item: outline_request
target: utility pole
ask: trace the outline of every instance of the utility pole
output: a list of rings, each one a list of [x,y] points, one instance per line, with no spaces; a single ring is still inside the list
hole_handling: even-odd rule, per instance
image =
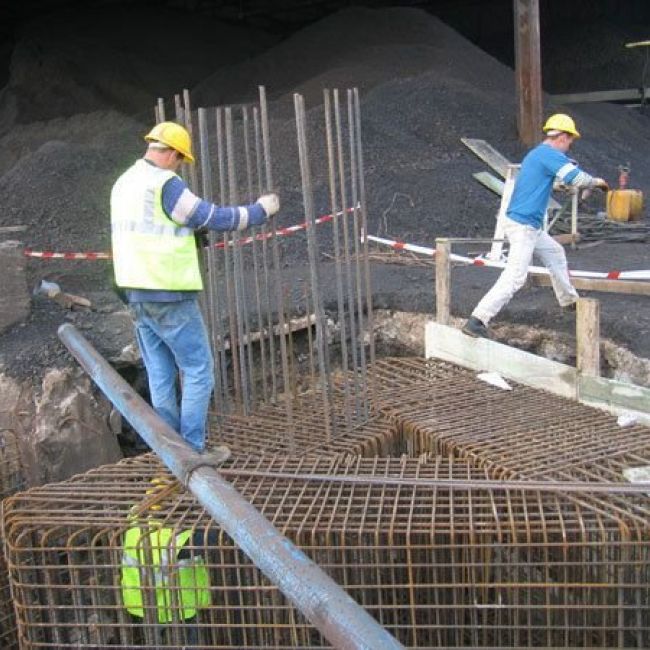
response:
[[[529,147],[538,143],[542,120],[541,53],[540,55],[540,44],[539,0],[514,0],[515,61],[516,88],[518,108],[517,121],[518,131],[520,140]]]

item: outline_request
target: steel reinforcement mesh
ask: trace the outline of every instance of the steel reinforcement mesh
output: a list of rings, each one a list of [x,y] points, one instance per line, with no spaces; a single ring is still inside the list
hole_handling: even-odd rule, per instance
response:
[[[493,478],[623,483],[626,468],[650,465],[647,427],[620,428],[607,413],[512,383],[512,392],[478,381],[475,373],[446,363],[416,359],[378,360],[369,373],[370,416],[365,425],[349,427],[341,401],[341,383],[334,382],[331,417],[326,428],[318,392],[295,399],[290,420],[282,407],[267,406],[250,416],[232,415],[222,418],[211,432],[211,442],[227,441],[236,456],[222,471],[245,496],[408,647],[649,647],[648,498],[644,495],[545,492],[431,484],[432,479],[461,479],[476,482]],[[145,603],[140,616],[125,611],[120,581],[125,531],[135,522],[130,508],[146,502],[152,476],[169,477],[152,454],[96,470],[63,483],[37,488],[7,500],[3,519],[22,648],[112,647],[297,648],[328,647],[324,640],[242,554],[189,494],[169,494],[152,516],[137,520],[144,541],[160,523],[176,532],[191,530],[191,540],[161,574],[151,558],[151,541],[146,542],[139,562]],[[210,598],[194,620],[182,621],[177,572],[186,559],[201,558],[209,570]],[[168,587],[170,620],[160,623],[155,580]]]
[[[465,461],[437,458],[368,459],[340,458],[239,458],[224,467],[224,475],[287,537],[298,545],[407,647],[647,647],[650,643],[648,529],[611,513],[602,513],[557,494],[517,489],[460,488],[431,484],[431,479],[485,480],[490,473]],[[6,500],[4,524],[23,648],[180,648],[192,643],[203,648],[323,648],[330,647],[205,513],[190,493],[167,493],[151,516],[134,520],[129,508],[147,499],[150,479],[166,473],[152,454],[98,469],[64,483],[36,488]],[[184,550],[185,558],[200,558],[209,571],[210,599],[192,620],[182,621],[177,574],[181,559],[171,560],[163,574],[143,556],[139,565],[144,597],[142,617],[125,612],[120,581],[125,530],[134,525],[146,532],[159,526],[193,533]],[[159,623],[158,616],[165,608],[155,601],[157,579],[167,585],[169,622]]]
[[[327,417],[323,410],[321,395],[317,390],[294,399],[291,419],[282,405],[262,405],[250,416],[231,414],[219,419],[212,413],[210,431],[210,442],[227,444],[235,454],[281,454],[331,456],[346,454],[365,456],[384,456],[399,455],[399,449],[395,447],[396,427],[386,418],[378,414],[371,417],[364,423],[351,426],[346,419],[342,392],[335,391]],[[330,426],[324,427],[326,420]]]
[[[17,436],[14,430],[6,429],[0,429],[0,500],[17,492],[26,486],[25,472],[21,461],[17,440]],[[18,649],[17,631],[7,567],[3,550],[0,550],[0,647],[4,650]],[[4,548],[0,532],[0,549]]]
[[[429,452],[469,459],[475,465],[488,468],[494,476],[558,480],[612,480],[610,467],[613,459],[634,458],[635,465],[650,465],[650,427],[639,425],[620,427],[615,416],[572,400],[510,381],[511,391],[498,388],[477,378],[477,373],[441,362],[421,359],[388,359],[376,362],[371,376],[374,411],[383,415],[397,426],[407,448],[414,454]]]

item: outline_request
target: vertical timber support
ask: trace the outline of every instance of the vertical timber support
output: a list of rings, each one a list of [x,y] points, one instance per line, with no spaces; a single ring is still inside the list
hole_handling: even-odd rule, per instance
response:
[[[526,146],[531,146],[537,143],[539,131],[541,127],[542,119],[541,55],[540,44],[539,0],[514,0],[515,59],[515,68],[518,110],[517,121],[519,137]]]
[[[451,245],[448,239],[440,238],[436,238],[436,250],[435,261],[436,265],[435,278],[436,300],[436,319],[439,324],[448,325],[450,316],[450,249]]]
[[[599,348],[600,314],[600,302],[595,299],[579,298],[577,305],[576,331],[577,351],[577,368],[580,375],[596,377],[600,376],[600,352]]]

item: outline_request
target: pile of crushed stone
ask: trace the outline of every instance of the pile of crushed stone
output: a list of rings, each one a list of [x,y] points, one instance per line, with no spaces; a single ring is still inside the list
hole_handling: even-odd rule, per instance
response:
[[[73,65],[67,55],[56,56],[57,76],[75,87],[65,108],[50,100],[58,92],[49,67],[33,79],[27,72],[38,68],[41,55],[24,39],[15,51],[11,79],[0,97],[0,113],[13,127],[0,133],[0,192],[4,203],[0,225],[27,224],[24,243],[35,249],[83,251],[109,250],[108,198],[114,179],[144,151],[143,135],[150,126],[154,97],[165,96],[170,111],[172,94],[190,86],[194,107],[254,100],[261,82],[269,91],[274,175],[284,206],[277,225],[286,226],[302,220],[302,200],[291,92],[305,92],[316,212],[322,214],[329,211],[322,87],[360,87],[370,232],[430,245],[437,236],[491,236],[499,199],[473,180],[471,174],[486,168],[461,142],[460,137],[483,138],[515,162],[525,153],[517,138],[513,71],[466,40],[436,18],[418,9],[344,9],[277,44],[261,51],[265,39],[235,33],[230,43],[246,43],[218,59],[211,48],[222,49],[217,37],[192,51],[183,52],[176,72],[150,64],[158,50],[147,51],[153,42],[146,38],[137,52],[123,48],[120,66],[114,65],[115,50],[99,46],[91,58]],[[547,102],[545,111],[570,110],[584,135],[572,153],[587,170],[615,182],[620,163],[631,163],[633,186],[650,195],[650,118],[641,112],[614,105],[556,107]],[[35,352],[20,351],[22,362],[37,369],[64,356],[53,334],[55,322],[67,315],[54,309],[35,309],[28,323],[0,336],[0,360],[10,367],[22,340],[29,341]],[[30,283],[52,276],[73,285],[80,292],[110,292],[110,266],[104,262],[54,264],[36,261],[30,263]],[[402,288],[395,282],[394,303],[426,304],[431,298],[431,283],[416,283],[405,275]],[[304,240],[289,237],[281,243],[284,266],[306,263]],[[67,33],[48,32],[52,43],[61,38],[61,52],[79,52],[85,45],[72,22]],[[39,339],[39,320],[47,319],[49,335]],[[119,309],[119,304],[97,298],[104,310]],[[391,308],[391,295],[383,294],[382,305]],[[245,196],[244,177],[240,172],[240,196]],[[330,242],[324,228],[322,245],[326,250]],[[196,34],[213,33],[207,23]],[[27,107],[11,118],[11,107]],[[595,197],[593,209],[602,208],[602,198]],[[137,15],[125,22],[136,25]],[[112,77],[102,75],[110,67]]]

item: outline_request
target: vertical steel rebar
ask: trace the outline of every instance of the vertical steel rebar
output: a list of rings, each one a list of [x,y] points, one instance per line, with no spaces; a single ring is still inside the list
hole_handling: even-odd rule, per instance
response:
[[[190,141],[192,145],[192,149],[194,150],[194,139],[193,124],[191,108],[189,90],[184,88],[183,93],[183,110],[185,126],[190,136]],[[198,191],[198,177],[196,165],[188,164],[189,172],[189,185],[191,190],[195,193]]]
[[[359,378],[359,369],[354,290],[350,249],[345,168],[343,150],[343,142],[339,95],[338,89],[333,89],[333,101],[335,122],[336,144],[336,150],[338,165],[339,184],[342,209],[343,249],[345,268],[345,275],[347,294],[347,313],[350,324],[350,347],[352,359],[352,372],[354,385],[356,412],[356,416],[359,417],[360,407],[358,397],[360,393]]]
[[[286,395],[285,403],[291,439],[291,446],[294,447],[293,426],[293,406],[291,396],[291,388],[288,383],[289,379],[286,334],[286,324],[283,306],[280,260],[276,224],[273,218],[271,226],[271,244],[275,286],[275,300],[278,313],[278,322],[280,333],[280,341],[283,381],[283,389]],[[259,86],[260,100],[260,111],[265,168],[266,191],[273,191],[273,180],[267,100],[265,86]]]
[[[208,289],[206,293],[208,317],[207,321],[213,350],[214,364],[215,385],[213,401],[217,413],[221,415],[225,413],[227,385],[223,384],[225,358],[223,344],[223,334],[221,324],[221,307],[219,297],[218,279],[216,272],[216,252],[214,245],[216,241],[215,235],[212,230],[208,236],[208,244],[206,257],[207,265],[207,281]],[[213,201],[212,174],[211,159],[209,150],[207,112],[205,108],[198,108],[198,120],[201,160],[202,194],[206,200]]]
[[[262,268],[264,285],[264,298],[266,309],[266,327],[269,344],[269,363],[271,375],[271,398],[275,403],[277,400],[277,379],[275,338],[272,313],[269,264],[268,257],[268,237],[269,231],[266,222],[261,229]],[[253,110],[257,179],[257,193],[262,195],[264,186],[263,175],[262,150],[259,108],[255,106]]]
[[[181,95],[175,93],[174,97],[175,115],[175,121],[181,125],[185,123],[183,105],[181,99]]]
[[[267,356],[266,347],[265,325],[262,314],[262,309],[258,237],[260,232],[259,227],[252,230],[251,254],[253,263],[254,286],[255,292],[255,303],[258,327],[260,334],[260,356],[262,380],[262,396],[265,403],[269,398]],[[257,166],[255,170],[257,174],[253,174],[250,147],[250,121],[248,108],[244,106],[243,111],[244,144],[246,155],[246,160],[248,187],[248,200],[251,204],[255,199],[253,187],[253,179],[257,176],[258,182],[261,180],[260,175],[261,170],[258,166],[261,162],[256,142],[253,143]]]
[[[230,347],[233,372],[234,398],[237,408],[241,405],[242,393],[237,332],[237,321],[233,288],[233,270],[231,266],[231,260],[230,239],[228,233],[224,233],[223,238],[224,264],[224,276],[228,308],[230,339]],[[224,156],[223,109],[219,106],[216,110],[217,133],[218,163],[221,203],[227,206],[226,195],[226,169]]]
[[[332,221],[335,267],[335,277],[337,293],[337,303],[339,319],[341,354],[345,397],[345,415],[347,428],[351,427],[350,402],[350,382],[348,376],[349,366],[346,319],[340,244],[338,208],[334,148],[332,129],[332,122],[330,92],[326,88],[324,95],[325,128],[328,164],[328,174],[330,201],[330,211],[333,216]],[[359,398],[355,390],[355,399]],[[343,211],[347,206],[342,206]]]
[[[250,411],[250,398],[247,368],[246,339],[244,329],[244,312],[246,308],[243,298],[243,281],[241,263],[241,247],[238,232],[234,230],[232,239],[233,269],[234,290],[237,326],[237,337],[239,348],[240,370],[243,414],[248,415]],[[226,151],[229,187],[229,203],[233,206],[237,206],[239,202],[238,197],[233,132],[232,111],[231,107],[225,107]]]
[[[250,399],[252,405],[256,404],[257,398],[256,383],[254,373],[253,346],[251,338],[251,329],[247,295],[247,287],[245,270],[246,266],[245,262],[247,251],[253,251],[256,233],[254,229],[249,230],[252,240],[251,245],[241,246],[241,254],[240,258],[244,311],[244,330],[247,343],[247,351]],[[244,157],[245,161],[247,194],[245,203],[249,204],[253,202],[252,181],[252,168],[250,150],[248,107],[242,106],[242,122]],[[255,289],[258,289],[257,276],[257,267],[256,260],[253,260],[253,272]],[[255,307],[259,304],[259,293],[255,292]],[[260,335],[260,344],[263,339]]]
[[[364,315],[364,307],[360,247],[360,237],[358,203],[358,187],[357,168],[355,126],[352,92],[349,88],[347,92],[348,114],[348,127],[350,158],[351,193],[353,216],[352,224],[355,267],[355,281],[357,309],[357,320],[359,331],[358,337],[361,380],[363,414],[364,418],[368,416],[367,389],[367,376],[365,342]]]
[[[363,257],[367,315],[367,321],[369,342],[370,364],[375,363],[375,349],[374,316],[372,298],[372,289],[369,263],[367,209],[365,186],[365,173],[361,132],[361,115],[359,91],[355,86],[353,90],[354,98],[357,158],[359,185],[359,199],[361,219],[361,234],[363,245]]]
[[[331,439],[335,423],[331,409],[331,397],[332,393],[330,367],[330,358],[327,337],[327,325],[322,302],[320,283],[319,254],[315,230],[315,217],[307,141],[304,99],[301,95],[296,93],[294,99],[299,156],[305,213],[307,225],[306,229],[314,311],[316,319],[316,339],[317,355],[321,380],[321,387],[327,440]]]
[[[157,116],[159,120],[159,122],[161,122],[165,121],[165,106],[164,99],[160,96],[157,100],[157,106],[158,112]]]
[[[313,336],[311,320],[311,308],[309,295],[310,293],[310,289],[309,284],[305,281],[304,288],[305,308],[306,312],[307,324],[308,350],[308,360],[310,380],[310,385],[314,386],[316,379],[315,367],[313,354],[314,350]]]
[[[185,118],[183,105],[181,95],[175,93],[174,97],[175,115],[175,122],[180,125],[185,125]],[[180,168],[178,172],[182,179],[187,183],[187,169],[188,165],[185,163],[183,163]]]

